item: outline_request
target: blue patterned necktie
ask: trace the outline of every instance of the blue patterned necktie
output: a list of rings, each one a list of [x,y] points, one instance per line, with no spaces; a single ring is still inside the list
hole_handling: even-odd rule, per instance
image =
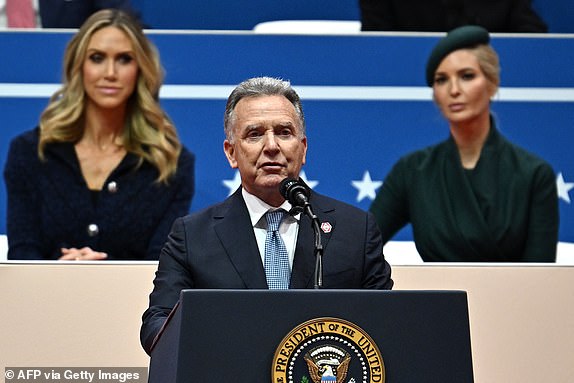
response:
[[[267,222],[267,233],[265,243],[265,251],[264,266],[269,289],[289,289],[290,271],[289,260],[287,250],[278,230],[280,224],[286,213],[284,210],[277,210],[275,211],[269,211],[265,214]]]

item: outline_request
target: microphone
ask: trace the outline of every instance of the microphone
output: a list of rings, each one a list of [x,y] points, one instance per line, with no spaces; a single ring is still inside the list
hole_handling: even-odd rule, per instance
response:
[[[322,277],[323,272],[322,261],[323,249],[321,239],[321,234],[320,225],[318,217],[314,214],[309,201],[310,192],[306,185],[300,181],[295,179],[287,178],[281,181],[279,190],[281,195],[293,206],[293,211],[297,210],[304,213],[311,219],[315,240],[315,253],[316,259],[314,275],[314,289],[321,289],[323,284]]]
[[[309,191],[305,185],[298,180],[287,178],[280,182],[280,193],[289,203],[295,207],[306,207],[308,204],[309,195]]]

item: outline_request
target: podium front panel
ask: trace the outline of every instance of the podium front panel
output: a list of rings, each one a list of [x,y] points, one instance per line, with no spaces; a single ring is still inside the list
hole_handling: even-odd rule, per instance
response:
[[[258,383],[271,382],[275,354],[285,337],[300,324],[320,318],[336,318],[352,323],[367,333],[377,346],[384,363],[384,383],[450,383],[473,383],[471,347],[466,293],[461,291],[383,291],[361,290],[293,290],[281,291],[259,290],[184,290],[177,308],[151,354],[150,383],[237,381],[244,383]],[[361,376],[347,376],[346,382],[363,383]],[[287,380],[282,383],[302,383]]]

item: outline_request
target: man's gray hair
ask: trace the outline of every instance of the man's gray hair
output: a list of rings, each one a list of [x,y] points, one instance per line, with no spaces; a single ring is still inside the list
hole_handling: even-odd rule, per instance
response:
[[[237,86],[232,92],[228,98],[224,118],[224,130],[226,138],[229,142],[233,142],[233,134],[232,127],[234,116],[234,111],[237,104],[240,100],[246,97],[271,96],[284,96],[294,107],[299,119],[301,129],[300,134],[302,139],[305,135],[305,120],[301,102],[299,96],[291,86],[290,82],[275,78],[269,77],[256,77],[244,81]]]

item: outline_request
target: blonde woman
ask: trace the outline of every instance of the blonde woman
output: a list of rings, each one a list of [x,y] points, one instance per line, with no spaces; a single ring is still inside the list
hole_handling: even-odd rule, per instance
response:
[[[4,174],[8,193],[8,223],[9,259],[80,260],[126,260],[157,259],[173,221],[189,211],[194,189],[194,156],[180,144],[175,128],[159,104],[158,97],[163,75],[158,53],[137,22],[126,13],[118,10],[102,10],[89,17],[68,44],[65,54],[63,86],[52,97],[41,117],[39,127],[15,138],[11,143]]]
[[[555,262],[558,236],[558,200],[554,171],[546,161],[508,141],[498,130],[490,109],[490,103],[500,84],[500,72],[498,56],[489,43],[489,34],[483,27],[465,26],[452,31],[435,46],[427,62],[426,73],[427,84],[432,87],[434,100],[449,126],[449,138],[438,144],[404,156],[393,167],[371,207],[386,242],[402,227],[411,222],[415,243],[418,251],[424,261],[493,262]]]

